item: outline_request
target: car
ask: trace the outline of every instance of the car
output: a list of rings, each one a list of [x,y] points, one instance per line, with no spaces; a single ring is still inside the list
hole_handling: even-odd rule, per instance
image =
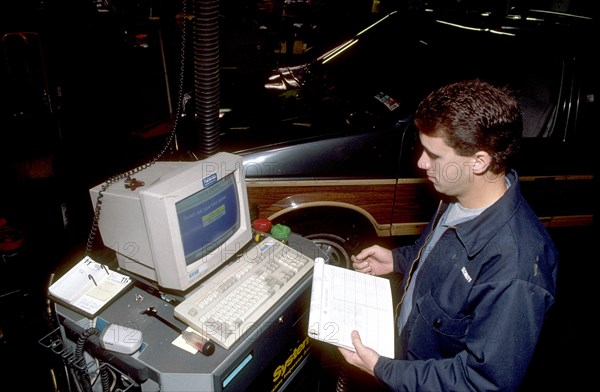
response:
[[[549,228],[592,225],[593,219],[594,154],[592,141],[597,121],[597,65],[592,44],[596,25],[592,18],[544,11],[511,11],[500,15],[490,12],[439,12],[432,10],[399,10],[390,12],[337,46],[304,63],[278,67],[263,87],[272,94],[269,103],[277,107],[277,112],[268,106],[254,117],[273,119],[268,127],[264,121],[258,129],[228,130],[222,134],[223,146],[243,156],[249,197],[253,218],[264,218],[290,226],[293,231],[312,239],[328,253],[333,263],[348,266],[350,254],[360,245],[380,239],[416,236],[422,231],[437,205],[439,197],[415,164],[421,150],[412,117],[418,103],[428,92],[446,83],[467,78],[480,78],[512,88],[519,96],[524,122],[521,156],[515,167],[520,176],[524,195],[543,223]]]
[[[244,156],[249,197],[255,216],[290,225],[293,230],[318,242],[341,264],[348,263],[348,255],[361,239],[418,235],[426,224],[439,200],[415,164],[420,151],[411,116],[421,98],[436,87],[455,80],[477,77],[508,86],[518,92],[524,119],[523,147],[516,168],[521,177],[523,192],[542,222],[549,227],[592,225],[593,170],[591,144],[596,108],[594,62],[588,46],[595,24],[588,18],[535,11],[507,14],[499,18],[490,13],[439,14],[435,12],[394,11],[386,15],[350,39],[308,63],[280,68],[264,87],[278,93],[295,126],[280,127],[280,139],[265,146],[255,146],[237,152]]]

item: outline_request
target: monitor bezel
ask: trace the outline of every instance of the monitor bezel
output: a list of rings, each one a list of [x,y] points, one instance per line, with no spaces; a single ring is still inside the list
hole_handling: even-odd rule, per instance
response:
[[[252,234],[246,185],[243,173],[243,161],[241,157],[227,153],[218,153],[211,157],[195,162],[191,165],[161,178],[147,188],[140,190],[140,200],[152,255],[157,284],[163,288],[179,291],[186,291],[201,281],[229,260],[252,239]],[[178,202],[210,186],[206,184],[207,179],[220,180],[233,173],[237,192],[240,221],[240,227],[221,245],[207,255],[189,264],[186,261],[180,232],[176,206]]]

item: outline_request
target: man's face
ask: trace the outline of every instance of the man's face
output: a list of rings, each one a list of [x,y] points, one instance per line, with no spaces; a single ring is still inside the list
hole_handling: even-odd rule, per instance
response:
[[[473,171],[473,166],[475,162],[475,157],[466,157],[457,155],[453,149],[447,145],[442,137],[433,137],[420,133],[419,136],[423,149],[418,161],[418,167],[426,171],[427,178],[432,182],[436,190],[443,194],[459,198],[467,193],[472,187],[474,178]]]

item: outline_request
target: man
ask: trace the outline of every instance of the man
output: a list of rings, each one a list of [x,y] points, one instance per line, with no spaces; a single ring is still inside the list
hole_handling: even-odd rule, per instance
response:
[[[362,344],[359,333],[354,330],[352,337],[356,352],[339,348],[346,361],[371,375],[388,388],[395,391],[513,391],[518,389],[530,362],[547,312],[554,301],[557,274],[557,252],[547,232],[521,195],[517,173],[509,167],[522,134],[522,119],[517,101],[507,88],[500,88],[479,80],[470,80],[447,85],[433,92],[420,103],[414,118],[423,150],[418,162],[437,191],[446,197],[416,244],[390,250],[376,245],[364,249],[353,258],[353,266],[357,271],[377,275],[395,272],[402,274],[402,299],[397,306],[398,341],[395,359],[386,358]]]

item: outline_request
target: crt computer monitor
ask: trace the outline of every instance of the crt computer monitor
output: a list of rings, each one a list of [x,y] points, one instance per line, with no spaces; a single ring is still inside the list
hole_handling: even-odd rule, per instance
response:
[[[162,288],[184,292],[221,266],[251,240],[252,232],[242,158],[233,154],[221,152],[208,158],[193,162],[166,162],[158,161],[130,177],[145,184],[137,187],[127,186],[124,178],[108,186],[102,194],[98,229],[104,245],[115,251],[119,267],[157,283]],[[90,195],[95,209],[102,183],[90,189]]]

